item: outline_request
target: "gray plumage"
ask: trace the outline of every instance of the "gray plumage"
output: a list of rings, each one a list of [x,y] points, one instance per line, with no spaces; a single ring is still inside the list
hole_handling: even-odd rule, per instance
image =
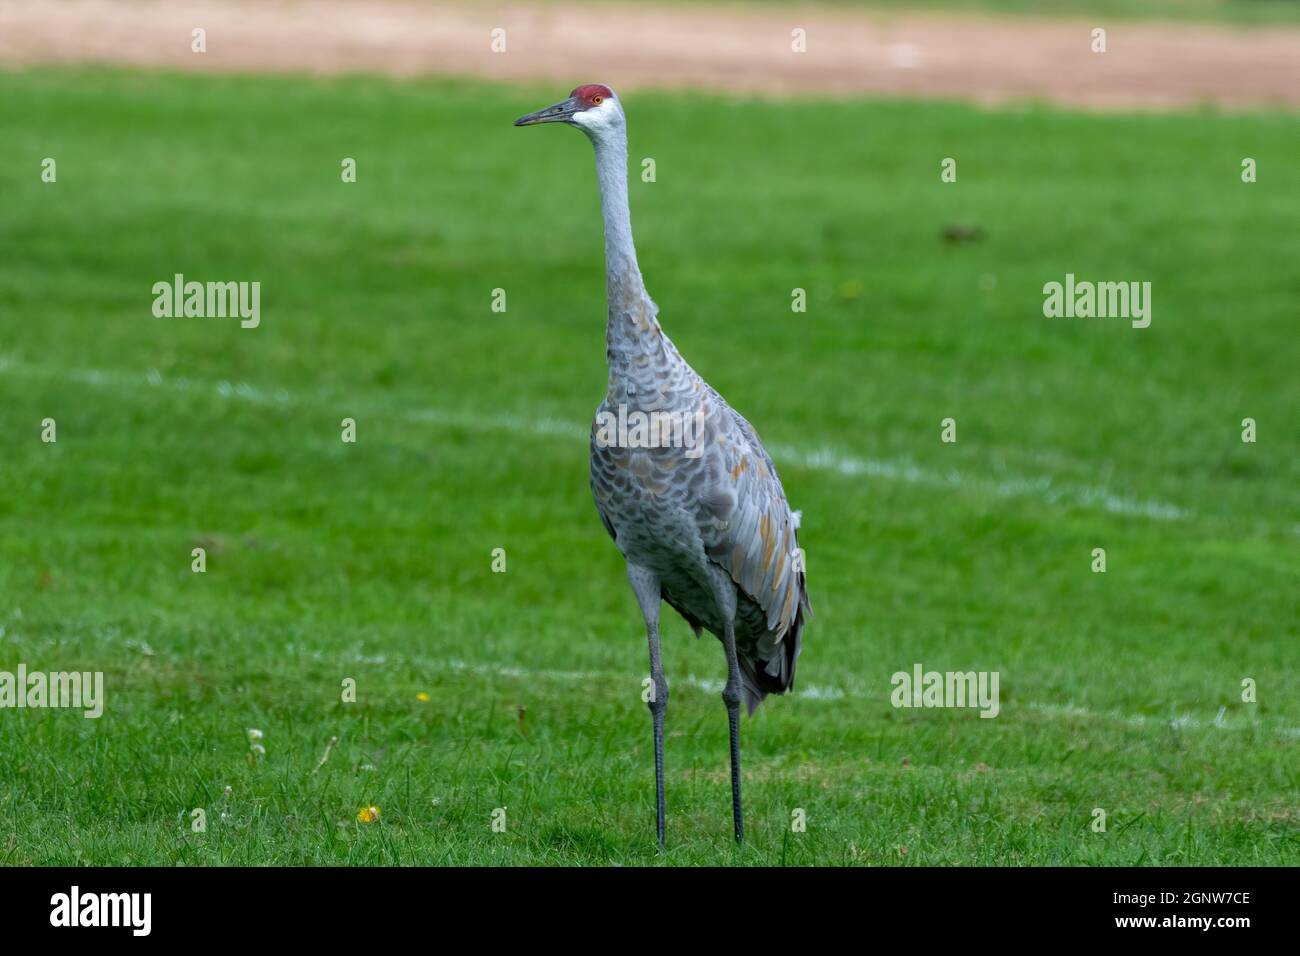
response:
[[[668,696],[659,645],[659,603],[666,600],[698,633],[704,628],[720,638],[727,658],[728,678],[722,695],[728,711],[731,740],[733,813],[736,839],[742,839],[738,713],[742,697],[751,713],[766,695],[792,689],[805,619],[811,613],[798,538],[799,514],[791,511],[773,463],[752,426],[689,366],[662,330],[637,264],[628,208],[626,120],[617,96],[606,86],[589,85],[576,88],[567,100],[519,119],[517,126],[559,121],[584,129],[594,145],[605,230],[608,312],[606,334],[609,387],[593,424],[590,452],[590,484],[601,520],[627,562],[629,579],[645,619],[652,676],[658,837],[664,841],[663,725]],[[694,425],[688,442],[610,440],[608,422],[639,416]]]
[[[698,631],[703,627],[721,638],[725,626],[714,593],[718,573],[726,574],[736,593],[735,635],[747,709],[751,713],[766,695],[792,689],[808,603],[805,575],[798,567],[798,515],[790,510],[776,470],[752,426],[685,362],[659,326],[650,300],[610,307],[609,390],[597,413],[596,422],[624,411],[667,412],[682,416],[703,414],[702,454],[690,459],[677,447],[643,448],[601,444],[593,423],[590,470],[592,491],[600,517],[627,561],[652,571],[660,580],[662,597]]]

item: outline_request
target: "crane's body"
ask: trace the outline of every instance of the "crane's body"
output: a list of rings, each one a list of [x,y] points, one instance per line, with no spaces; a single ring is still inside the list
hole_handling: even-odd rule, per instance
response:
[[[628,207],[626,123],[620,103],[608,86],[577,87],[566,101],[520,119],[517,125],[562,121],[585,129],[594,144],[605,228],[608,311],[606,341],[609,370],[608,391],[596,414],[591,441],[591,487],[600,517],[627,562],[628,575],[645,620],[653,685],[650,703],[654,724],[658,837],[664,841],[663,727],[668,695],[659,642],[659,603],[666,600],[698,633],[703,628],[720,637],[727,655],[728,677],[723,693],[731,729],[733,808],[736,839],[742,839],[738,713],[742,698],[751,713],[768,693],[783,693],[792,687],[808,604],[802,556],[797,544],[798,513],[790,510],[775,468],[752,426],[689,366],[663,332],[637,264]],[[603,423],[654,418],[676,425],[671,442],[662,434],[613,441]]]
[[[796,557],[798,517],[788,508],[774,466],[751,427],[682,358],[650,314],[648,326],[634,345],[612,347],[608,392],[593,422],[590,469],[592,490],[600,516],[627,561],[659,578],[663,598],[694,627],[724,637],[726,623],[715,592],[722,585],[735,591],[735,636],[744,696],[750,713],[768,693],[782,693],[792,687],[806,603],[803,574]],[[600,423],[639,413],[646,417],[667,412],[676,420],[699,421],[699,457],[689,457],[677,446],[632,447],[600,441]]]

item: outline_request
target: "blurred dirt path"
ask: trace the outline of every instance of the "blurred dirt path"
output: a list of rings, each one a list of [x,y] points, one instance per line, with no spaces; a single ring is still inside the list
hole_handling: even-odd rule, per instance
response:
[[[604,81],[618,89],[695,87],[714,91],[774,95],[874,95],[944,97],[992,103],[1035,98],[1098,109],[1162,109],[1206,103],[1227,107],[1300,106],[1300,30],[1155,23],[872,13],[831,7],[790,10],[679,5],[556,3],[443,3],[432,0],[3,0],[0,4],[0,66],[89,62],[213,71],[421,74],[461,75],[500,80],[548,80],[565,90],[579,82]],[[1092,53],[1091,30],[1099,25],[1107,30],[1107,53]],[[191,52],[191,31],[206,29],[207,53]],[[791,52],[793,29],[806,30],[807,53]],[[506,53],[491,51],[493,28],[505,29]]]

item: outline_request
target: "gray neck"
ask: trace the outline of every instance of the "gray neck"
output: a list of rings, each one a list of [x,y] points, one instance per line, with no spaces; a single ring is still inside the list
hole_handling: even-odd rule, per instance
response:
[[[616,353],[625,353],[657,336],[656,307],[647,294],[637,262],[630,219],[627,173],[628,151],[626,132],[624,128],[609,128],[593,139],[605,234],[608,307],[607,344],[611,366],[615,365]]]
[[[628,149],[625,129],[611,129],[604,132],[594,143],[597,173],[602,203],[605,235],[607,268],[607,285],[612,299],[614,291],[626,287],[644,292],[636,257],[631,227],[627,175]]]

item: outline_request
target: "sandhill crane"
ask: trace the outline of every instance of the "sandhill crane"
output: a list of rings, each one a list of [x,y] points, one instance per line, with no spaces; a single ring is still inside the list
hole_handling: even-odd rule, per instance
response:
[[[566,100],[518,119],[515,126],[560,122],[583,129],[594,145],[606,245],[608,390],[594,421],[590,450],[591,487],[602,522],[626,560],[628,576],[643,615],[649,648],[658,842],[664,846],[665,811],[663,733],[668,691],[661,660],[659,622],[661,600],[677,610],[699,635],[703,627],[720,638],[725,650],[728,676],[722,693],[729,719],[734,835],[743,841],[739,739],[739,705],[743,696],[750,714],[768,693],[780,694],[792,688],[806,613],[810,614],[802,556],[797,541],[800,513],[791,511],[774,466],[751,425],[689,366],[662,330],[636,261],[628,203],[626,118],[618,98],[608,86],[593,84],[577,87]]]

